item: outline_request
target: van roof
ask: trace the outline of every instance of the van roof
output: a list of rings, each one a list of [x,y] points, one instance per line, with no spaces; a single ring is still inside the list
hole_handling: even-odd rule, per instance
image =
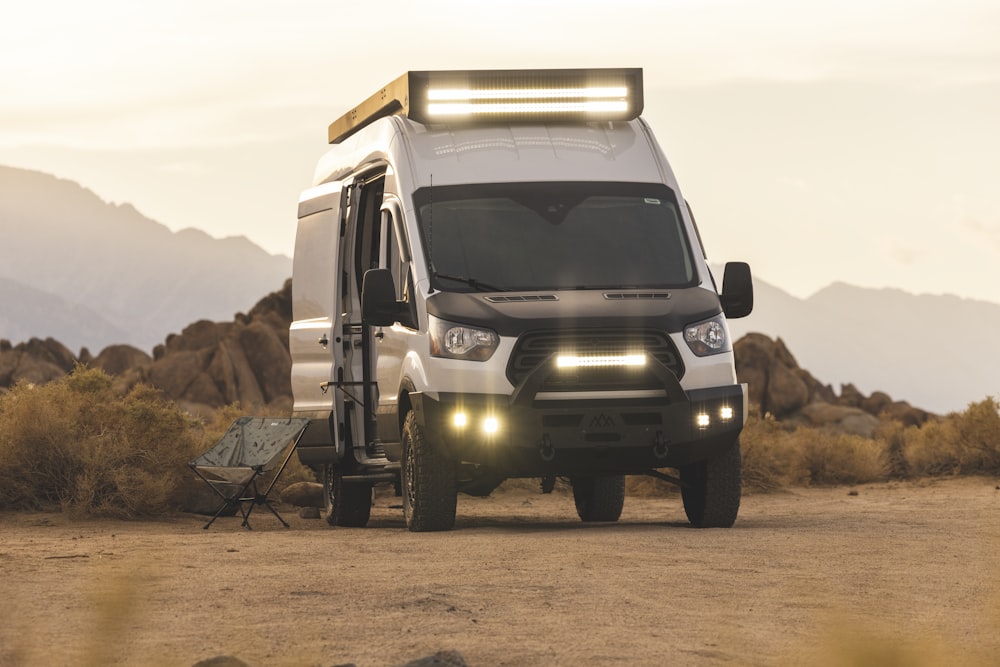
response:
[[[483,182],[558,181],[599,181],[672,182],[672,177],[648,128],[641,118],[625,122],[524,124],[447,127],[428,126],[397,116],[378,120],[329,150],[318,162],[313,185],[342,178],[362,165],[385,161],[408,166],[396,176],[407,180],[405,189],[436,185]]]

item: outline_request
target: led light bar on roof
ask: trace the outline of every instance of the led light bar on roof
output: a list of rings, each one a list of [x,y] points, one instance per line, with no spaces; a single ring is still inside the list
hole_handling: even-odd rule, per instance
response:
[[[484,124],[489,123],[623,121],[639,117],[643,108],[642,73],[640,68],[620,69],[518,70],[420,71],[407,72],[328,127],[328,142],[338,143],[379,118],[399,113],[421,124]]]

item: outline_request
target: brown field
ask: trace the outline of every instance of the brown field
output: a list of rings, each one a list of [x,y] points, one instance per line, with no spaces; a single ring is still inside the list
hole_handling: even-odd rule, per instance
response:
[[[566,493],[541,496],[519,489],[502,490],[486,500],[460,496],[458,527],[451,533],[411,534],[404,529],[397,499],[380,495],[368,529],[334,529],[284,510],[293,527],[286,531],[268,514],[255,512],[252,532],[240,529],[237,519],[221,519],[206,532],[201,517],[181,515],[168,519],[126,522],[106,519],[73,521],[60,514],[0,513],[0,665],[188,665],[216,655],[234,655],[253,665],[399,665],[442,649],[458,650],[470,665],[598,665],[997,664],[1000,648],[1000,498],[997,479],[982,477],[859,486],[853,496],[848,487],[810,488],[747,496],[734,529],[688,529],[678,498],[629,498],[618,524],[580,524]]]

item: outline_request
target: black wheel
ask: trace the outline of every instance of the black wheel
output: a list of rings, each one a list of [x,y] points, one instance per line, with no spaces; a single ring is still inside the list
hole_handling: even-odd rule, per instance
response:
[[[415,532],[451,530],[455,523],[457,503],[456,465],[438,449],[426,441],[414,412],[410,411],[405,420],[402,437],[403,441],[402,484],[404,515],[408,529]]]
[[[704,462],[683,466],[679,469],[682,485],[681,489],[684,508],[690,522],[693,526],[701,528],[718,527],[730,528],[737,518],[741,497],[741,472],[742,464],[739,444],[737,441],[725,452],[719,456]]]
[[[625,494],[625,475],[613,475],[611,476],[581,477],[573,477],[571,481],[576,509],[581,520],[585,522],[611,522],[619,520],[623,507]]]
[[[331,526],[354,527],[365,527],[369,521],[372,502],[372,484],[368,482],[345,482],[338,466],[326,465],[324,469],[323,480],[325,509],[324,514],[327,521]]]

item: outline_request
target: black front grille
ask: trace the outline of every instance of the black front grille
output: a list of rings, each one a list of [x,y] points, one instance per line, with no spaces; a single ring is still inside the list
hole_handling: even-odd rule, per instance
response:
[[[683,377],[684,367],[675,347],[666,332],[655,330],[598,329],[594,330],[557,330],[529,332],[519,338],[507,367],[507,378],[516,386],[535,368],[553,353],[583,356],[618,355],[643,353],[658,360],[674,373],[679,380]],[[552,375],[542,389],[548,391],[602,391],[661,388],[662,384],[648,370],[634,367],[585,367],[569,369],[561,369]]]

